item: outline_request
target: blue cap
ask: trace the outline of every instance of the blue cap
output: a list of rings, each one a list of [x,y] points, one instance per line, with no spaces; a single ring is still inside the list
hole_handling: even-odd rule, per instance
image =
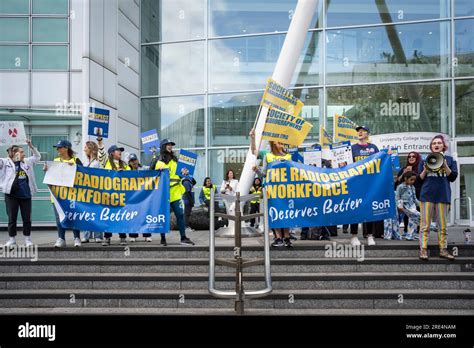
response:
[[[108,152],[109,155],[113,152],[117,150],[120,150],[122,153],[125,149],[122,147],[118,147],[117,145],[113,145],[109,147]]]
[[[72,144],[67,140],[61,140],[55,145],[53,145],[53,147],[58,148],[72,148]]]
[[[169,139],[164,139],[160,142],[160,146],[165,146],[163,145],[171,144],[173,146],[177,145]]]
[[[138,158],[136,154],[133,153],[129,155],[128,160],[128,161],[137,160],[138,160]]]
[[[356,127],[356,131],[359,131],[361,129],[366,130],[369,134],[370,132],[370,131],[369,127],[368,127],[364,125],[360,126],[358,126]]]

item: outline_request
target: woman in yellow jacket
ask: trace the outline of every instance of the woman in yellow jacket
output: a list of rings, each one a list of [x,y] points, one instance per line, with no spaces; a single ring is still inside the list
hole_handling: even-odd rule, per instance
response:
[[[117,171],[126,170],[130,170],[130,167],[121,159],[121,155],[124,150],[124,148],[116,145],[112,145],[108,150],[108,157],[104,165],[104,169],[111,170],[119,170]],[[112,233],[106,232],[104,234],[104,240],[102,244],[104,246],[110,245],[111,241]],[[126,245],[127,243],[126,237],[126,233],[119,233],[120,243],[122,245]]]
[[[188,238],[185,233],[184,208],[182,199],[185,189],[181,182],[180,178],[176,172],[177,164],[178,160],[173,151],[173,146],[176,144],[168,139],[163,139],[160,144],[160,157],[156,164],[154,169],[159,170],[167,168],[169,170],[170,180],[170,206],[176,217],[181,239],[181,245],[193,245],[196,244]],[[161,244],[166,246],[167,244],[165,234],[161,234]]]

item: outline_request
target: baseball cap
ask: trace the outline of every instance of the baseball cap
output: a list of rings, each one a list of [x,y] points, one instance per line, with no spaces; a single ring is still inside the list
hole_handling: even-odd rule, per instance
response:
[[[359,131],[361,129],[366,130],[369,134],[370,132],[370,131],[369,127],[368,127],[364,125],[360,125],[362,126],[357,126],[356,129],[356,131]]]
[[[163,145],[171,144],[173,146],[177,145],[169,139],[163,139],[160,144],[160,146],[165,146]]]
[[[128,160],[128,161],[137,160],[138,160],[138,158],[136,154],[133,153],[129,155]]]
[[[58,148],[72,148],[72,144],[67,140],[61,140],[55,145],[53,145],[53,147]]]
[[[118,147],[117,145],[113,145],[111,146],[110,146],[108,150],[108,154],[110,154],[115,151],[118,150],[120,150],[122,153],[125,149],[122,147]]]

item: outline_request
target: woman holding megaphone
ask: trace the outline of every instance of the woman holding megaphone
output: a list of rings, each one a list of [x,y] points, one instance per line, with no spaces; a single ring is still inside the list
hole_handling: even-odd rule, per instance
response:
[[[433,152],[428,156],[426,160],[421,162],[419,167],[420,173],[419,177],[422,181],[420,196],[421,224],[420,231],[420,259],[424,260],[428,260],[428,255],[427,248],[430,225],[432,220],[436,220],[438,227],[438,241],[440,249],[440,257],[445,259],[454,260],[454,256],[449,253],[447,249],[447,222],[451,199],[451,192],[450,183],[455,181],[458,175],[456,162],[451,156],[443,155],[447,149],[447,145],[442,135],[437,135],[430,141],[430,150]]]

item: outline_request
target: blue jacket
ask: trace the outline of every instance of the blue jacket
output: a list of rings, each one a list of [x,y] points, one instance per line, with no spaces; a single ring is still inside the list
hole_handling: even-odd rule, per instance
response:
[[[194,206],[195,201],[194,192],[193,188],[196,182],[193,178],[188,176],[189,177],[185,177],[182,179],[182,183],[185,188],[185,192],[182,197],[184,204]]]
[[[445,156],[447,164],[452,171],[450,175],[446,175],[446,171],[442,169],[438,172],[428,172],[424,180],[422,180],[422,185],[419,199],[421,202],[444,203],[451,204],[451,190],[450,183],[455,181],[458,175],[457,164],[455,160],[450,156]],[[424,161],[421,161],[419,165],[419,173],[423,172]]]

